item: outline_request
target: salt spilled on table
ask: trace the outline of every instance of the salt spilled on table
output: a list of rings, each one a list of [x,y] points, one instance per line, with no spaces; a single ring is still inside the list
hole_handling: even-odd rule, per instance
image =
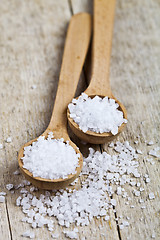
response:
[[[22,186],[20,193],[23,194],[17,198],[16,205],[22,208],[22,210],[25,216],[22,221],[30,224],[34,228],[39,228],[47,225],[49,231],[53,232],[55,221],[54,216],[58,221],[59,225],[69,228],[73,223],[77,226],[82,226],[89,225],[93,218],[99,219],[101,216],[105,221],[109,221],[108,209],[113,208],[113,212],[116,212],[116,200],[113,198],[115,193],[124,199],[126,205],[133,209],[137,210],[137,206],[133,206],[133,199],[128,195],[132,194],[137,198],[140,205],[139,207],[143,212],[146,207],[141,195],[144,190],[141,186],[150,175],[146,174],[140,174],[138,170],[139,165],[138,156],[135,149],[126,140],[123,144],[117,140],[116,144],[113,143],[108,146],[118,153],[111,155],[105,152],[102,153],[91,148],[89,150],[89,154],[87,158],[84,158],[84,166],[80,175],[82,176],[81,183],[81,188],[77,190],[68,188],[57,191],[45,191],[45,194],[40,194],[39,198],[32,193],[37,190],[32,185],[29,189],[24,187],[29,185],[29,182],[25,180],[20,184],[14,186],[15,190]],[[130,217],[120,216],[117,220],[121,230],[129,226]],[[65,236],[71,238],[79,236],[77,230],[69,231],[68,232],[65,227],[63,232]],[[134,190],[128,192],[124,187],[129,184]],[[150,193],[148,197],[150,201],[155,198],[154,194]],[[52,238],[56,238],[56,234],[51,233]],[[78,180],[76,179],[71,185],[75,185]],[[144,179],[143,183],[140,180]]]
[[[48,135],[47,139],[46,140],[44,136],[41,136],[34,142],[31,145],[24,148],[24,157],[22,157],[23,164],[23,168],[27,169],[28,171],[32,173],[34,177],[39,177],[47,179],[53,179],[66,178],[70,174],[76,174],[76,169],[79,165],[79,160],[80,154],[75,151],[68,141],[65,143],[63,138],[59,139],[55,139],[53,138],[53,134],[51,131]]]
[[[78,99],[73,99],[71,103],[68,106],[70,113],[70,117],[78,124],[80,129],[84,132],[86,132],[89,130],[98,133],[111,132],[115,136],[118,132],[118,127],[122,125],[123,123],[127,123],[127,120],[123,118],[123,112],[119,110],[118,109],[119,105],[114,101],[116,100],[107,97],[103,98],[96,96],[92,99],[87,95],[87,94],[83,93],[79,97]]]

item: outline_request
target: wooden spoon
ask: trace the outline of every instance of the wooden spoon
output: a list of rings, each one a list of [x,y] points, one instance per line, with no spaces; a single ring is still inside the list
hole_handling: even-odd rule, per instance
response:
[[[93,34],[92,57],[92,75],[90,83],[88,87],[85,92],[88,96],[92,98],[97,95],[103,98],[103,97],[107,96],[113,99],[119,104],[119,108],[123,113],[123,117],[127,120],[127,113],[125,108],[113,95],[111,91],[109,77],[109,70],[111,50],[112,36],[114,20],[115,4],[115,0],[94,0],[94,21]],[[74,133],[76,135],[84,141],[94,144],[102,144],[109,141],[113,140],[123,129],[125,125],[125,122],[120,126],[118,130],[118,134],[114,135],[110,132],[101,133],[97,133],[92,131],[83,132],[70,116],[69,109],[67,111],[67,115],[70,127]]]
[[[75,15],[72,17],[68,28],[63,57],[60,75],[59,79],[59,83],[52,116],[48,127],[42,135],[43,136],[47,137],[48,133],[52,131],[55,139],[64,138],[64,142],[69,141],[70,145],[75,149],[76,153],[80,153],[79,163],[79,167],[76,168],[77,173],[68,175],[68,178],[64,179],[52,179],[54,180],[39,178],[41,177],[34,177],[28,170],[23,168],[23,161],[21,160],[24,154],[24,147],[31,145],[37,138],[28,142],[20,149],[18,157],[19,166],[22,172],[27,179],[33,184],[39,188],[46,189],[58,189],[65,188],[69,184],[76,179],[81,171],[83,163],[83,159],[81,154],[78,148],[70,139],[67,130],[67,107],[73,98],[74,97],[77,86],[82,68],[85,59],[89,44],[91,35],[91,16],[86,13],[81,13]]]

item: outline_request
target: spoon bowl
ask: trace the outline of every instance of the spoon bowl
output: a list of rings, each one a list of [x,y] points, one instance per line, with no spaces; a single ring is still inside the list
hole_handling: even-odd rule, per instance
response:
[[[119,135],[123,130],[126,125],[126,123],[123,123],[118,129],[118,133],[115,135],[114,135],[110,132],[98,133],[91,131],[84,132],[80,129],[78,124],[70,117],[70,113],[68,108],[67,111],[67,116],[69,125],[74,134],[85,142],[88,142],[92,144],[103,144],[111,141]],[[114,99],[119,106],[118,109],[119,110],[123,112],[123,118],[127,119],[127,112],[123,104],[118,101],[112,94],[112,96],[108,98],[110,98]],[[97,95],[88,95],[88,97],[93,98]],[[102,98],[106,97],[107,96],[98,95],[98,96]],[[87,91],[84,92],[87,94]],[[78,99],[78,98],[79,97],[75,98]]]
[[[24,148],[30,145],[34,142],[39,138],[35,138],[22,146],[19,152],[18,159],[19,166],[21,171],[24,175],[28,181],[32,182],[33,185],[41,189],[53,190],[54,189],[61,189],[66,187],[76,179],[79,175],[81,171],[83,164],[83,158],[81,153],[77,147],[69,138],[65,139],[64,138],[64,142],[69,141],[69,143],[73,148],[75,151],[75,152],[80,154],[79,161],[79,165],[76,169],[76,174],[71,174],[66,177],[68,178],[50,179],[46,179],[39,177],[34,177],[32,173],[27,170],[28,169],[23,168],[23,163],[22,158],[24,155]],[[46,139],[47,137],[49,132],[52,132],[48,129],[40,136],[45,136]],[[54,134],[54,135],[57,140],[59,138],[56,133],[55,131]]]
[[[64,179],[61,178],[57,179],[46,179],[39,177],[34,177],[27,169],[23,168],[23,162],[22,158],[24,155],[24,148],[30,145],[39,138],[36,138],[23,145],[19,151],[18,160],[19,165],[20,169],[26,178],[34,185],[39,188],[51,190],[52,189],[60,189],[65,187],[76,179],[80,173],[83,165],[83,160],[82,155],[79,150],[77,146],[70,140],[67,130],[67,117],[66,115],[67,111],[67,107],[70,101],[71,101],[75,94],[80,75],[84,62],[88,48],[90,40],[91,32],[91,16],[86,13],[81,13],[75,15],[72,17],[68,28],[63,57],[58,87],[55,102],[53,111],[50,122],[48,127],[42,135],[47,139],[48,133],[53,132],[54,138],[57,139],[63,138],[65,142],[69,141],[69,144],[74,148],[75,152],[80,154],[78,167],[76,169],[76,174],[70,174]]]

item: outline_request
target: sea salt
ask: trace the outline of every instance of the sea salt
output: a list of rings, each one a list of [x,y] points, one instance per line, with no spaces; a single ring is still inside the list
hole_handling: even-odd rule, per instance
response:
[[[3,144],[0,144],[0,149],[3,149]]]
[[[20,173],[19,169],[18,169],[12,173],[15,175],[19,175]]]
[[[73,230],[74,231],[67,231],[65,230],[64,232],[65,236],[71,239],[78,239],[77,231]]]
[[[7,143],[11,143],[12,142],[12,138],[10,137],[9,136],[6,140]]]
[[[0,196],[5,196],[6,194],[6,192],[0,192]]]
[[[36,89],[38,87],[36,85],[32,85],[31,88],[32,89]]]
[[[6,189],[10,191],[12,188],[13,190],[14,185],[13,187],[13,184],[7,184],[6,187]]]
[[[0,203],[4,203],[5,201],[5,196],[0,196]]]
[[[52,232],[51,237],[54,239],[58,239],[59,238],[59,234],[53,234]]]
[[[35,233],[29,230],[25,232],[22,234],[22,237],[26,237],[32,239],[36,238],[35,237]]]
[[[89,225],[93,218],[102,218],[107,221],[109,220],[109,209],[111,208],[113,212],[116,212],[115,208],[116,202],[114,198],[114,194],[118,194],[118,198],[125,197],[125,201],[126,207],[134,208],[134,206],[130,194],[136,195],[141,209],[145,208],[143,201],[139,196],[144,189],[141,186],[140,180],[145,180],[150,176],[146,174],[141,175],[138,170],[139,166],[139,162],[137,158],[136,150],[130,145],[128,141],[122,143],[118,141],[111,146],[113,147],[112,151],[117,151],[113,154],[109,154],[105,152],[102,153],[91,148],[89,150],[89,154],[87,158],[84,158],[84,163],[82,171],[80,175],[82,176],[81,183],[81,188],[77,187],[78,179],[72,183],[73,189],[68,188],[57,191],[46,191],[38,197],[33,195],[34,187],[27,187],[27,182],[23,181],[20,185],[22,191],[21,197],[17,198],[16,205],[22,208],[23,213],[25,214],[25,218],[21,219],[25,222],[29,223],[32,228],[42,227],[46,226],[49,232],[54,230],[54,217],[56,218],[59,224],[65,229],[64,233],[66,234],[66,228],[73,226],[85,226]],[[124,221],[130,219],[126,218],[122,219],[120,224],[122,229],[128,226],[130,222]],[[71,238],[76,236],[78,237],[76,230],[72,231],[67,231]],[[132,191],[128,191],[128,183],[132,189]],[[22,189],[26,186],[26,191],[24,194]]]
[[[38,141],[31,143],[33,144],[24,148],[24,157],[22,157],[23,164],[23,168],[27,169],[28,170],[32,173],[34,177],[38,177],[50,179],[54,179],[65,178],[70,174],[74,174],[76,173],[76,169],[79,165],[79,160],[80,154],[75,152],[75,151],[68,141],[65,143],[63,138],[61,139],[53,139],[53,135],[51,132],[46,140],[44,136],[40,136],[37,140]]]
[[[103,98],[96,96],[92,99],[87,95],[83,92],[80,97],[77,99],[73,99],[71,103],[68,106],[70,113],[70,117],[78,124],[80,129],[84,132],[87,132],[88,130],[99,133],[110,132],[115,136],[118,132],[118,127],[122,125],[123,123],[127,123],[127,120],[123,118],[123,112],[119,110],[118,109],[119,105],[116,103],[114,99],[111,99],[107,97]]]
[[[158,158],[159,157],[160,157],[159,153],[158,155],[157,152],[157,150],[160,150],[158,149],[154,149],[152,150],[151,150],[147,153],[150,155]]]
[[[152,192],[150,193],[149,194],[149,199],[151,200],[155,198],[155,196],[153,192]]]

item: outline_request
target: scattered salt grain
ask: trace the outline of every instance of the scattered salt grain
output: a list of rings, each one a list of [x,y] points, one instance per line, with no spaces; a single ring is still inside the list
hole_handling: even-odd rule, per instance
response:
[[[116,200],[115,199],[111,199],[110,202],[112,206],[116,206]]]
[[[0,196],[5,196],[6,194],[6,192],[0,192]]]
[[[137,153],[142,155],[143,154],[141,150],[137,149],[136,151]]]
[[[153,141],[149,141],[147,144],[148,146],[149,144],[149,146],[154,144],[154,142]]]
[[[134,192],[135,196],[139,197],[140,195],[140,191],[136,191]]]
[[[30,230],[27,231],[22,234],[22,237],[26,237],[32,239],[36,238],[35,237],[35,233],[30,231]]]
[[[146,180],[146,183],[148,183],[150,182],[150,178],[146,178],[145,182]]]
[[[0,203],[4,203],[5,201],[5,196],[0,196]]]
[[[53,133],[49,133],[47,140],[44,136],[39,137],[36,142],[33,142],[32,145],[28,146],[24,148],[24,157],[22,157],[23,164],[23,168],[27,169],[28,170],[32,173],[34,177],[38,177],[50,179],[54,179],[65,178],[70,174],[74,174],[76,173],[76,169],[78,166],[78,162],[80,155],[78,152],[77,154],[71,145],[70,145],[68,141],[65,144],[64,139],[53,139]]]
[[[155,239],[156,236],[154,232],[151,237]]]
[[[59,238],[59,234],[53,234],[52,232],[51,236],[52,238],[57,239]]]
[[[78,124],[80,129],[84,132],[87,132],[88,130],[99,133],[107,132],[111,132],[115,136],[118,132],[118,127],[122,125],[123,123],[127,123],[127,120],[123,118],[123,112],[118,110],[119,105],[116,103],[114,99],[109,99],[108,97],[102,98],[98,96],[96,96],[92,99],[87,95],[83,92],[80,97],[77,99],[73,99],[71,103],[68,106],[70,113],[70,117]]]
[[[12,142],[12,138],[10,137],[9,136],[6,140],[7,143],[11,143]]]
[[[12,173],[15,175],[19,175],[20,173],[19,169],[18,169]]]
[[[73,231],[75,230],[71,231],[63,231],[66,237],[70,238],[71,239],[78,239],[77,231]]]
[[[159,153],[158,155],[156,149],[152,149],[154,150],[151,150],[147,153],[150,155],[158,158],[159,157],[160,157]]]
[[[151,200],[155,198],[155,196],[153,192],[152,192],[150,193],[149,194],[149,199]]]
[[[0,144],[0,149],[3,149],[3,144]]]
[[[106,215],[104,219],[106,220],[104,221],[108,221],[110,217],[107,215]]]
[[[36,89],[38,87],[36,85],[32,85],[31,88],[32,89]]]
[[[145,209],[147,207],[145,206],[141,206],[141,209]]]
[[[31,194],[35,190],[34,187],[27,188],[28,192],[23,193],[21,197],[16,200],[16,205],[21,207],[26,216],[23,220],[28,223],[34,228],[46,226],[49,231],[53,231],[53,224],[49,218],[46,218],[46,215],[50,217],[55,216],[61,226],[68,228],[71,224],[75,224],[77,226],[86,226],[95,218],[99,219],[102,215],[104,220],[109,221],[108,210],[113,207],[116,203],[115,199],[113,199],[113,194],[122,193],[119,197],[124,196],[128,201],[124,203],[133,209],[135,205],[131,205],[131,197],[129,197],[124,185],[129,184],[135,190],[130,192],[140,196],[140,192],[144,191],[144,188],[140,187],[141,185],[137,178],[145,179],[149,177],[148,174],[140,175],[138,171],[139,164],[137,157],[136,150],[130,146],[129,142],[123,142],[125,143],[117,142],[111,145],[117,153],[112,155],[105,152],[101,153],[90,148],[88,157],[84,159],[84,165],[80,176],[85,176],[85,179],[83,179],[81,188],[72,190],[68,188],[64,190],[48,192],[50,191],[45,191],[45,194],[41,194],[39,198]],[[121,228],[127,227],[129,223],[125,223],[121,218],[122,223],[120,224]],[[78,233],[75,231],[71,231],[71,235],[70,235],[72,239]],[[26,183],[22,182],[20,187],[24,188]],[[141,204],[140,206],[142,209],[146,207]],[[106,193],[111,197],[110,201]],[[71,185],[75,186],[76,181]],[[141,203],[145,201],[137,200]],[[114,213],[115,209],[113,209]]]
[[[10,191],[12,188],[13,190],[14,185],[13,187],[13,184],[7,184],[6,187],[6,189]]]

